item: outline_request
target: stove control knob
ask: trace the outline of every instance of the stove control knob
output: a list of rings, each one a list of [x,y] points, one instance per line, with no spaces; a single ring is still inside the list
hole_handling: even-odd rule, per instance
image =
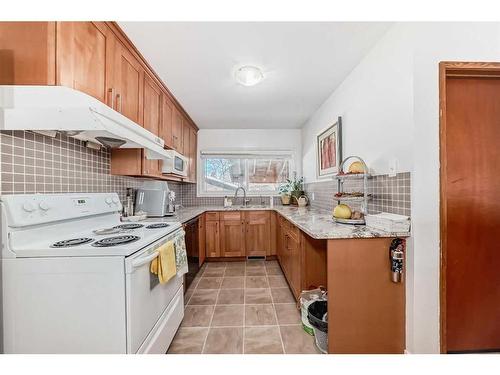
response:
[[[109,206],[112,202],[112,198],[111,197],[107,197],[105,200],[105,201]]]
[[[49,210],[50,206],[44,201],[41,201],[39,204],[40,210],[41,208],[44,212],[45,211]]]
[[[119,199],[117,197],[113,197],[112,199],[113,203],[118,204],[119,203]]]
[[[35,211],[36,208],[34,206],[31,202],[25,202],[23,205],[23,207],[24,211],[28,212],[32,212]]]

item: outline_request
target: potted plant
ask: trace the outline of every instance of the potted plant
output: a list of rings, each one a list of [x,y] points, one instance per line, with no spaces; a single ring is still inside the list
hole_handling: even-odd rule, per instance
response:
[[[289,205],[290,203],[291,196],[290,195],[290,187],[288,181],[290,180],[287,180],[287,183],[280,185],[279,189],[279,193],[281,197],[282,204],[285,205]]]
[[[289,185],[290,190],[290,194],[292,198],[292,204],[298,204],[298,198],[304,195],[305,195],[305,193],[303,189],[303,177],[302,177],[298,179],[294,176],[293,180],[288,179],[287,181]]]

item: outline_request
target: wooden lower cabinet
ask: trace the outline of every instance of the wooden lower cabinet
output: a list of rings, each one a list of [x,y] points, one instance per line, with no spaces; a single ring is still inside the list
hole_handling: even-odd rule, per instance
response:
[[[206,258],[221,257],[220,246],[220,239],[219,226],[218,213],[211,213],[209,212],[205,214],[205,236]]]
[[[364,354],[403,353],[405,348],[405,282],[393,283],[391,279],[389,257],[389,248],[392,238],[370,238],[368,239],[350,239],[328,240],[328,275],[329,353],[355,353]]]
[[[276,254],[284,274],[297,301],[300,296],[301,291],[316,288],[320,286],[326,287],[327,283],[326,268],[326,255],[327,241],[314,239],[310,237],[285,219],[278,214],[276,228]]]
[[[220,227],[220,251],[222,257],[238,257],[245,256],[245,227],[241,212],[237,211],[238,212],[224,212],[220,214],[219,229]]]
[[[271,222],[270,211],[245,211],[245,234],[246,256],[267,256],[271,249]]]

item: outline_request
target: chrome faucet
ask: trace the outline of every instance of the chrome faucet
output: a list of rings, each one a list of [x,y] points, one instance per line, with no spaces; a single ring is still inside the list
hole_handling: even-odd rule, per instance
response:
[[[234,199],[235,203],[238,196],[238,192],[241,188],[243,190],[243,194],[244,194],[243,198],[243,202],[242,207],[246,207],[249,200],[246,199],[246,190],[242,187],[241,186],[236,189],[234,197]]]

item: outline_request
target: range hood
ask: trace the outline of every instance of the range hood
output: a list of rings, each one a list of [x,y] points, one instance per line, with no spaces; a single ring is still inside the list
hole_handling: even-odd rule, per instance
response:
[[[59,131],[77,139],[103,145],[107,147],[132,148],[144,148],[147,159],[155,159],[170,160],[171,156],[163,147],[165,141],[93,97],[79,91],[64,86],[10,86],[0,85],[0,130],[26,130],[44,132],[50,132]]]

